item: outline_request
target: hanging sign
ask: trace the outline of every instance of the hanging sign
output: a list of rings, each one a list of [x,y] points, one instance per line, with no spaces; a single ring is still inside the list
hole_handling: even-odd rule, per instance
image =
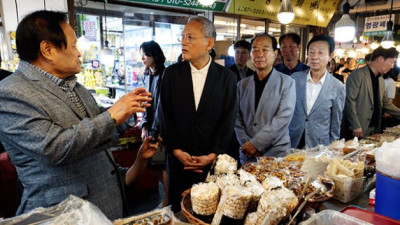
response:
[[[212,4],[209,6],[205,6],[199,3],[199,0],[128,0],[126,1],[139,2],[151,4],[156,4],[165,6],[178,7],[196,9],[205,10],[220,11],[218,12],[224,11],[227,4],[228,0],[217,0]]]
[[[87,38],[91,41],[96,41],[96,26],[95,21],[82,21],[82,25],[83,29],[85,32],[85,37]]]
[[[387,30],[387,23],[389,20],[390,15],[380,15],[382,16],[367,17],[365,18],[365,22],[363,35],[366,36],[383,36],[385,31]],[[394,21],[394,16],[393,14],[391,20]]]
[[[295,14],[295,17],[292,23],[297,24],[310,25],[322,27],[326,27],[339,6],[340,0],[291,0],[292,7]],[[281,4],[281,0],[230,0],[227,7],[227,12],[236,14],[266,18],[273,20],[278,21],[277,16],[280,9]]]

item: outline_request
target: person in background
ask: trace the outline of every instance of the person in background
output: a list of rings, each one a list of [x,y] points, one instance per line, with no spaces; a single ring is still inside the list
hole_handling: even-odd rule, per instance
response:
[[[300,62],[298,58],[298,56],[300,48],[301,39],[299,35],[295,33],[286,33],[288,34],[284,34],[279,38],[279,42],[281,53],[283,58],[283,62],[282,62],[273,67],[278,71],[288,75],[294,74],[292,73],[302,71],[309,69],[309,66]]]
[[[76,46],[77,40],[74,30],[67,22],[66,13],[42,10],[34,12],[24,17],[17,27],[16,36],[16,45],[20,60],[17,71],[12,75],[0,82],[0,139],[18,173],[18,177],[23,187],[23,192],[17,215],[28,212],[38,207],[49,207],[61,202],[71,195],[85,199],[96,205],[111,220],[123,217],[124,199],[124,190],[127,185],[134,183],[145,168],[146,160],[154,154],[161,139],[154,144],[148,143],[152,138],[146,139],[140,149],[134,165],[128,170],[116,166],[111,154],[107,149],[118,144],[118,133],[124,131],[136,112],[144,112],[144,107],[150,107],[151,94],[143,88],[138,88],[128,93],[108,109],[100,108],[88,90],[77,82],[75,74],[81,71],[80,53]]]
[[[345,63],[349,66],[343,70],[342,71],[341,73],[346,73],[348,75],[353,71],[358,68],[357,60],[353,58],[349,58],[351,57],[347,58],[347,62]]]
[[[152,41],[147,42],[143,42],[140,47],[143,65],[145,66],[144,77],[145,88],[152,94],[153,98],[152,105],[146,108],[146,110],[143,114],[142,121],[140,126],[142,131],[141,136],[143,141],[150,136],[154,136],[154,134],[159,134],[161,128],[159,115],[159,97],[160,95],[162,76],[164,72],[165,68],[164,64],[166,59],[162,50],[158,43]],[[165,153],[160,145],[160,148],[156,155],[149,159],[149,164],[148,168],[154,173],[160,182],[162,182],[164,189],[164,197],[159,207],[167,206],[169,202],[168,193],[169,195],[168,186],[168,175],[166,171]]]
[[[383,75],[383,77],[385,84],[385,91],[390,103],[392,103],[396,96],[396,85],[395,81],[397,80],[397,74],[399,74],[399,69],[400,68],[395,65],[390,71]],[[384,110],[382,122],[382,127],[381,131],[383,132],[383,130],[387,127],[392,127],[398,125],[400,121],[394,118],[388,113]]]
[[[394,117],[400,119],[400,109],[391,103],[386,95],[384,81],[381,75],[386,73],[393,68],[398,56],[398,53],[395,48],[384,49],[383,47],[379,47],[373,51],[370,62],[367,66],[354,70],[347,79],[346,86],[346,96],[342,126],[341,132],[342,132],[341,136],[347,139],[351,139],[355,137],[362,138],[375,133],[379,133],[381,129],[382,115],[382,111],[383,109]]]
[[[250,76],[254,74],[254,72],[252,69],[248,68],[246,64],[250,57],[250,43],[244,40],[239,40],[241,41],[236,42],[234,46],[235,54],[235,64],[229,67],[232,71],[236,73],[237,77],[237,81],[239,81],[244,78]]]
[[[328,146],[334,141],[339,139],[340,135],[340,130],[345,97],[345,86],[331,75],[326,68],[329,62],[333,59],[335,46],[334,38],[324,35],[317,35],[312,38],[307,45],[307,52],[310,68],[309,70],[294,73],[291,77],[295,80],[296,86],[296,105],[293,117],[289,127],[289,131],[292,147],[300,149],[304,148],[315,147],[319,145],[323,145]],[[331,71],[335,69],[335,64],[330,67]]]
[[[346,62],[345,57],[344,59],[343,57],[339,59],[339,62],[336,66],[336,71],[339,71],[340,69],[340,68],[344,67],[344,66]]]
[[[12,72],[2,69],[0,69],[0,81],[12,74]],[[4,152],[5,150],[2,144],[0,142],[0,153]],[[0,66],[1,64],[2,61],[1,56],[0,57]]]
[[[170,192],[169,196],[173,212],[180,211],[181,193],[196,183],[204,181],[213,161],[218,155],[226,152],[233,133],[233,129],[237,110],[236,102],[237,98],[237,83],[235,74],[229,69],[214,62],[208,53],[214,46],[216,35],[216,28],[210,20],[204,17],[197,16],[189,19],[183,30],[181,42],[183,62],[171,65],[165,71],[161,86],[162,127],[161,131],[166,150],[168,175],[169,175]]]
[[[273,64],[273,66],[277,66],[276,65],[281,63],[283,60],[281,52],[282,51],[278,48],[277,50],[278,52],[277,56]]]
[[[209,53],[210,56],[213,61],[215,61],[216,57],[216,53],[214,49],[211,49]]]
[[[344,83],[343,76],[337,73],[336,68],[336,63],[334,58],[332,58],[328,63],[327,67],[327,71],[331,74],[337,79],[343,83]]]
[[[270,156],[279,157],[284,156],[286,150],[291,147],[288,127],[294,111],[296,98],[295,87],[295,83],[292,78],[274,69],[272,65],[277,55],[277,42],[275,38],[265,33],[256,36],[251,43],[251,60],[256,69],[256,73],[252,76],[241,80],[238,84],[238,94],[239,110],[237,116],[235,127],[236,135],[240,145],[240,160],[242,164],[249,161],[256,161],[256,156]]]

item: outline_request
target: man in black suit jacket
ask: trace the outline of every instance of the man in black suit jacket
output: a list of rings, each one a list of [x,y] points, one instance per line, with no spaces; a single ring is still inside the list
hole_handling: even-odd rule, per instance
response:
[[[236,97],[237,97],[236,76],[232,71],[213,62],[208,54],[214,45],[216,34],[214,24],[205,17],[195,17],[190,19],[183,30],[181,44],[184,61],[170,66],[165,71],[160,93],[163,123],[162,136],[166,148],[167,162],[167,172],[169,173],[170,197],[173,211],[180,211],[181,193],[196,183],[204,181],[211,164],[218,155],[226,152],[232,134],[237,112]]]
[[[242,79],[249,76],[253,75],[255,72],[246,66],[246,64],[250,57],[250,43],[244,40],[239,40],[241,41],[236,42],[234,46],[235,54],[235,64],[229,67],[232,71],[236,73],[238,82]]]

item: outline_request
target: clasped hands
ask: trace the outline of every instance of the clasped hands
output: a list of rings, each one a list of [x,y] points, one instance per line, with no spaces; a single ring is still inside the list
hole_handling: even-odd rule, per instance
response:
[[[202,173],[204,172],[204,168],[208,166],[213,162],[217,155],[218,154],[212,153],[208,155],[196,156],[192,156],[188,153],[179,149],[174,149],[173,151],[173,155],[180,160],[180,161],[184,166],[184,170],[192,170],[193,172]]]
[[[116,102],[115,102],[113,106],[108,109],[108,111],[112,117],[116,120],[116,125],[120,125],[126,121],[130,116],[138,112],[145,112],[145,107],[150,107],[152,104],[148,103],[152,101],[152,95],[149,91],[148,93],[145,88],[141,87],[142,88],[137,88],[122,97]]]
[[[241,152],[248,158],[258,157],[262,155],[261,154],[253,144],[249,141],[248,141],[240,147]]]

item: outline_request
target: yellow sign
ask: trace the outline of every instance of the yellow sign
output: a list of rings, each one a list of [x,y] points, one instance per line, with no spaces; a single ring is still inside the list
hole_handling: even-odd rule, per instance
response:
[[[291,1],[295,16],[295,17],[292,23],[297,24],[310,25],[322,27],[326,27],[337,9],[340,2],[340,0],[293,0]],[[252,16],[266,18],[273,20],[278,21],[277,16],[280,9],[281,4],[281,0],[230,0],[227,8],[227,12],[237,14],[248,16]]]

